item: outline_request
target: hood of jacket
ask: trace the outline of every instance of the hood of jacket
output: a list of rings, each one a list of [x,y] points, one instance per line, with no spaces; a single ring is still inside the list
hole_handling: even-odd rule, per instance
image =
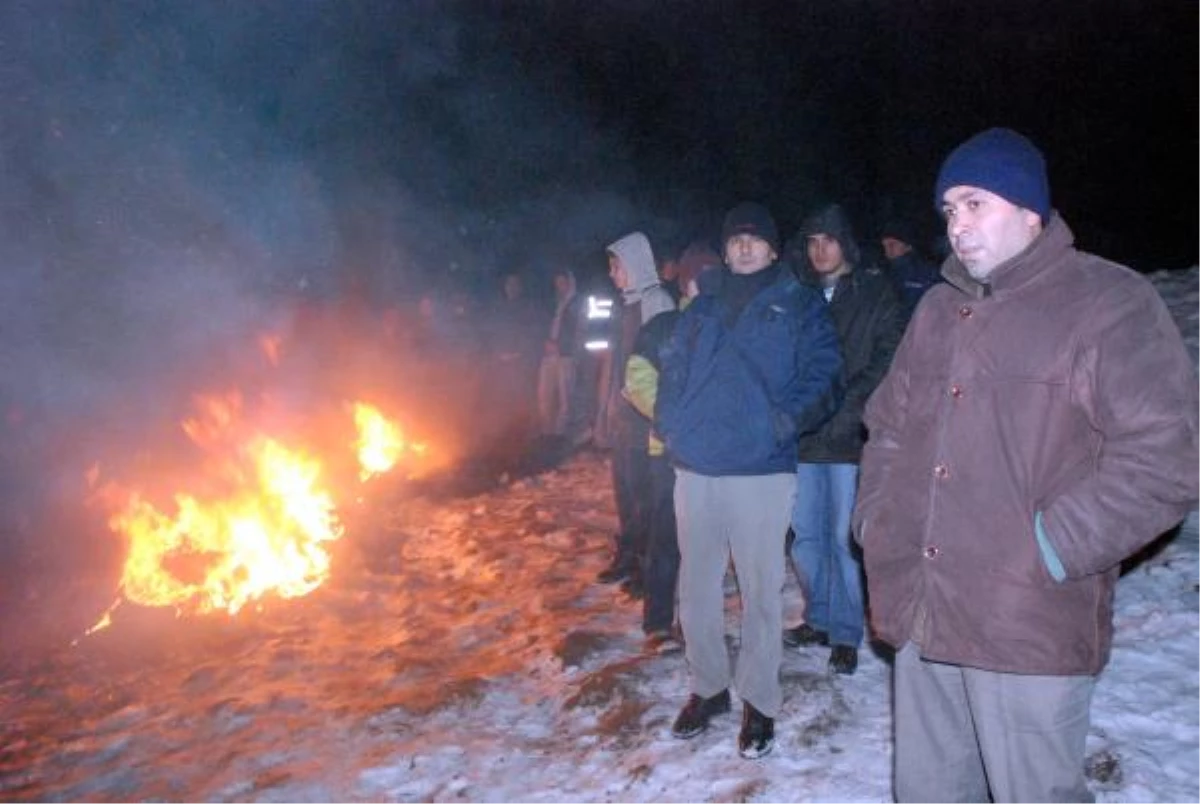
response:
[[[641,300],[647,290],[659,286],[660,282],[653,253],[647,237],[642,232],[633,232],[609,244],[606,250],[620,258],[628,274],[630,286],[622,291],[625,304],[631,304]]]
[[[861,251],[853,233],[853,229],[847,214],[841,205],[835,203],[819,209],[804,220],[799,230],[789,243],[788,256],[800,276],[807,281],[814,277],[807,251],[807,239],[813,235],[824,234],[836,240],[841,247],[845,263],[852,268],[858,265],[861,259]]]

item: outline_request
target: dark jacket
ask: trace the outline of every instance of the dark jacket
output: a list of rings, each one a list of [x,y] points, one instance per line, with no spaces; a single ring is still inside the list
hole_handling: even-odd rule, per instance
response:
[[[903,304],[905,323],[910,318],[922,296],[934,285],[941,281],[938,267],[913,250],[888,261],[888,271]]]
[[[789,271],[778,271],[778,279],[755,293],[737,315],[731,315],[729,293],[737,278],[724,269],[707,271],[699,277],[700,295],[685,309],[662,351],[662,368],[655,410],[655,425],[674,464],[706,476],[753,475],[794,472],[798,436],[816,429],[835,409],[840,400],[841,361],[835,329],[820,292],[800,284]]]
[[[886,377],[867,404],[865,420],[871,434],[863,456],[854,528],[864,552],[876,636],[897,647],[912,639],[928,659],[1001,672],[1056,675],[1095,674],[1106,664],[1111,645],[1113,593],[1121,562],[1183,518],[1197,499],[1197,378],[1174,322],[1154,287],[1133,271],[1075,249],[1069,228],[1056,215],[1031,246],[995,270],[986,286],[975,281],[953,256],[942,269],[947,282],[931,288],[918,307]],[[1050,545],[1066,571],[1064,581],[1054,580],[1036,541],[1035,519],[1040,511]]]
[[[867,431],[861,422],[867,400],[885,374],[902,335],[906,319],[901,304],[889,279],[875,268],[859,268],[838,278],[829,308],[839,339],[844,368],[845,396],[837,412],[816,431],[799,439],[798,461],[808,463],[859,463]],[[820,290],[820,279],[806,261],[797,271],[801,281]]]

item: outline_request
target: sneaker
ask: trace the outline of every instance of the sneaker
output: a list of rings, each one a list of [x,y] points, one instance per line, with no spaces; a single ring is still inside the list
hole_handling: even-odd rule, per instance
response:
[[[672,736],[681,739],[689,739],[705,731],[712,716],[731,712],[731,701],[728,689],[706,699],[693,692],[677,717],[671,729]]]
[[[856,647],[848,645],[834,645],[829,660],[830,671],[836,674],[851,675],[855,673],[858,662],[858,651]]]
[[[828,632],[818,630],[805,623],[797,627],[783,630],[783,641],[785,645],[793,648],[814,645],[828,645]]]
[[[655,630],[648,633],[643,644],[643,648],[646,653],[660,655],[668,655],[680,653],[685,649],[681,640],[669,629],[663,630]]]
[[[743,702],[743,720],[738,739],[738,751],[743,758],[754,759],[764,756],[772,750],[775,744],[774,719],[763,714],[748,702]]]

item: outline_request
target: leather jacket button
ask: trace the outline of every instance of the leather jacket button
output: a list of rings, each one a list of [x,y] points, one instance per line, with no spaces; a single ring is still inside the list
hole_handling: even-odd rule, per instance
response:
[[[936,546],[930,546],[924,548],[924,556],[928,559],[933,559],[937,557],[940,553],[940,549]]]
[[[949,471],[947,466],[943,464],[938,464],[933,469],[933,475],[939,479],[946,479],[949,475]]]
[[[963,305],[958,312],[960,318],[965,319],[970,318],[973,314],[973,309],[968,305]]]
[[[949,393],[951,397],[957,400],[962,398],[964,394],[963,388],[959,384],[955,384],[950,387]]]

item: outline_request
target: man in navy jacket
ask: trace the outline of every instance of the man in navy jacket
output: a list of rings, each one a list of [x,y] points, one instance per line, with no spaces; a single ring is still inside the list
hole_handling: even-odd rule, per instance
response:
[[[798,437],[817,428],[839,404],[842,365],[836,332],[819,290],[803,286],[778,262],[779,236],[772,215],[759,204],[743,203],[727,213],[722,230],[726,270],[712,270],[700,276],[700,294],[685,311],[664,349],[654,421],[676,469],[675,503],[681,556],[680,616],[690,674],[691,695],[672,728],[675,737],[690,738],[706,730],[710,716],[730,711],[729,684],[735,684],[744,705],[738,752],[748,759],[764,755],[774,746],[774,719],[783,703],[780,682],[784,542],[795,491],[794,471]],[[724,575],[732,553],[742,599],[741,650],[733,677],[724,640]]]

